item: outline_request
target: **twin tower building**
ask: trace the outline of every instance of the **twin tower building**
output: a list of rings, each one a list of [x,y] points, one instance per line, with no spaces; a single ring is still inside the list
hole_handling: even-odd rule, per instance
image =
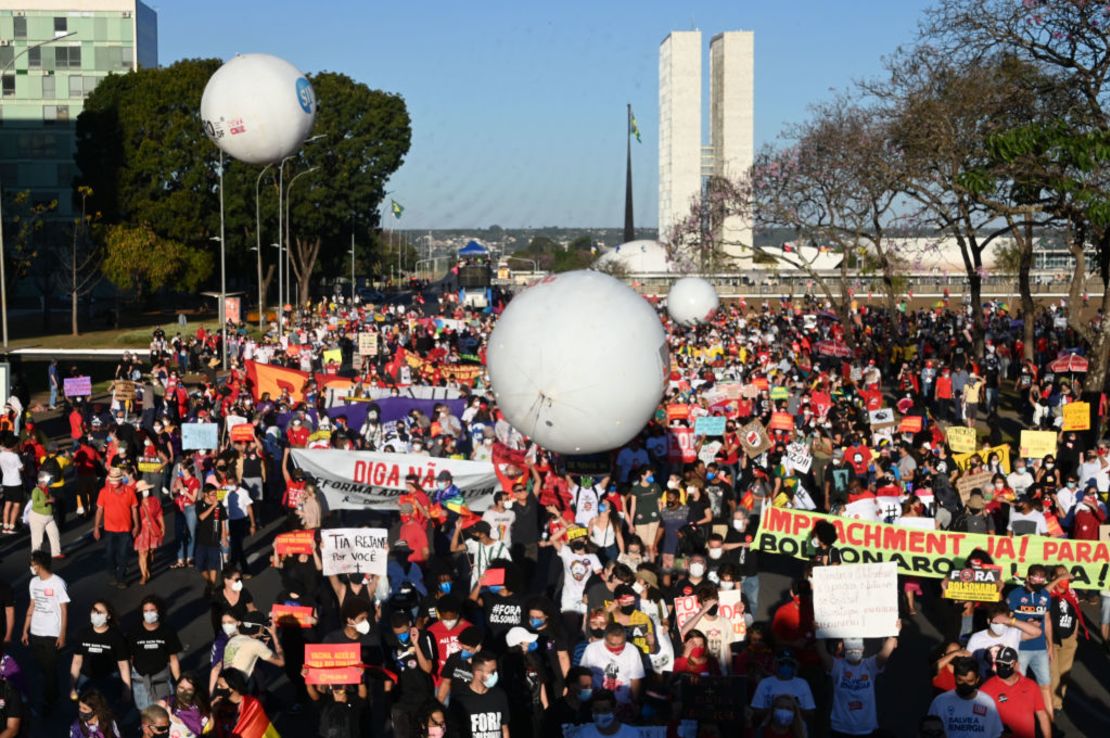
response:
[[[695,30],[671,32],[661,43],[659,54],[659,176],[658,223],[660,240],[667,240],[674,225],[689,216],[691,203],[699,197],[710,178],[723,177],[735,180],[744,177],[752,165],[754,152],[754,31],[728,31],[712,36],[709,46],[709,76],[708,143],[703,144],[703,53],[702,32]],[[732,217],[717,225],[726,252],[739,262],[750,264],[751,254],[749,248],[752,243],[752,224],[744,219]]]

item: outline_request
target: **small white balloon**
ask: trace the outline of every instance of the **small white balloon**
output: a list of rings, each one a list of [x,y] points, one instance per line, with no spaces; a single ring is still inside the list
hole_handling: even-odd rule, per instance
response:
[[[273,164],[298,151],[313,127],[317,107],[313,86],[298,69],[283,59],[267,54],[245,54],[235,56],[216,71],[208,81],[201,99],[201,115],[207,136],[230,157],[251,164]]]
[[[719,307],[720,303],[718,295],[712,284],[700,277],[685,277],[676,281],[668,292],[667,303],[668,313],[675,322],[685,326],[691,326],[711,319]]]
[[[665,331],[654,309],[643,297],[617,279],[596,271],[574,271],[548,277],[516,296],[500,316],[489,339],[487,365],[496,401],[509,423],[547,449],[564,454],[583,454],[607,451],[623,445],[636,436],[651,419],[661,399],[670,370]]]

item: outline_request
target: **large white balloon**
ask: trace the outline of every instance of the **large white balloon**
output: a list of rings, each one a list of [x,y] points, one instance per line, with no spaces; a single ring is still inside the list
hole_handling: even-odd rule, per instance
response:
[[[314,91],[310,83],[298,69],[283,59],[267,54],[247,54],[236,56],[219,68],[208,81],[201,100],[201,115],[208,137],[230,157],[252,164],[276,163],[293,153],[302,145],[312,128],[317,108]]]
[[[674,283],[668,293],[667,302],[668,312],[674,321],[685,326],[690,326],[703,321],[709,320],[719,307],[719,297],[714,287],[706,280],[696,277],[684,277]]]
[[[498,320],[489,339],[487,362],[494,395],[508,422],[549,450],[566,454],[581,454],[607,451],[621,446],[639,433],[652,416],[662,396],[670,366],[664,330],[653,308],[639,294],[614,278],[596,271],[573,271],[546,278],[515,297]]]

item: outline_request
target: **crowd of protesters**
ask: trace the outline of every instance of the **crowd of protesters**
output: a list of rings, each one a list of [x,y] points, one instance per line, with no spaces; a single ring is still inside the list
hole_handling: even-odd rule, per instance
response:
[[[261,338],[238,326],[223,347],[219,333],[154,334],[149,359],[125,355],[105,400],[59,396],[59,368],[50,366],[51,406],[62,405],[69,437],[48,439],[23,407],[9,407],[0,451],[6,536],[30,532],[30,607],[17,614],[10,586],[0,581],[9,642],[19,621],[27,650],[0,662],[0,738],[26,733],[31,713],[61,709],[66,692],[76,710],[70,738],[117,736],[117,720],[137,714],[141,735],[262,737],[275,710],[312,715],[320,736],[394,735],[398,738],[632,736],[636,726],[663,726],[673,735],[882,735],[875,683],[898,647],[898,638],[816,640],[810,579],[814,567],[844,565],[833,525],[815,527],[808,563],[799,561],[786,603],[767,607],[779,594],[760,590],[760,572],[771,557],[755,550],[762,509],[784,507],[878,521],[1007,536],[1031,534],[1097,540],[1110,490],[1110,444],[1097,433],[1104,401],[1079,372],[1054,372],[1050,365],[1065,350],[1083,350],[1058,305],[1037,313],[1032,360],[1023,360],[1022,325],[997,304],[985,310],[985,347],[976,351],[969,308],[955,304],[895,313],[853,304],[850,323],[815,302],[729,305],[696,330],[670,326],[672,374],[657,418],[627,445],[600,459],[564,459],[536,447],[501,417],[482,367],[485,341],[502,306],[473,312],[447,293],[434,302],[378,307],[334,299],[306,306]],[[918,669],[937,695],[927,715],[899,716],[914,735],[1049,736],[1056,714],[1067,710],[1069,674],[1078,649],[1110,643],[1110,592],[1101,596],[1101,631],[1090,637],[1080,606],[1100,593],[1072,589],[1068,567],[1033,561],[993,604],[943,600],[938,579],[900,578],[902,620],[919,617],[925,603],[942,616],[932,672]],[[351,449],[492,463],[499,485],[485,505],[463,505],[450,473],[407,479],[395,512],[367,519],[329,506],[326,494],[289,456],[294,448]],[[319,551],[282,555],[269,548],[275,533],[372,523],[390,528],[388,575],[324,575]],[[153,565],[158,556],[202,577],[212,628],[208,669],[187,673]],[[105,594],[90,602],[70,602],[60,532],[89,523],[104,562]],[[305,643],[359,644],[363,676],[355,683],[324,686],[306,678]],[[1018,428],[1060,429],[1066,404],[1083,399],[1094,404],[1094,431],[1060,432],[1054,454],[1023,459],[1015,442]],[[463,411],[444,401],[386,422],[373,399],[401,395],[414,386],[440,387]],[[305,371],[301,384],[262,393],[247,363]],[[138,629],[123,631],[111,591],[146,586]],[[335,375],[349,380],[348,400],[368,403],[365,420],[354,424],[327,387]],[[949,425],[978,427],[977,452],[964,459],[947,447]],[[183,425],[210,422],[219,428],[216,449],[185,448]],[[250,590],[265,562],[281,576],[278,596],[263,603]],[[900,417],[922,418],[920,428],[872,428],[869,413],[889,407]],[[701,416],[725,414],[725,432],[680,445]],[[766,448],[746,450],[740,430],[756,419],[766,428]],[[273,604],[312,608],[309,622],[269,617]],[[987,470],[991,483],[959,495],[960,478]],[[790,444],[803,445],[813,463],[803,472],[787,459]],[[250,424],[249,438],[228,432],[229,416]],[[374,353],[361,354],[358,335],[375,334]],[[697,607],[680,618],[674,602],[691,596]],[[736,592],[742,605],[725,614],[719,603]],[[793,428],[775,428],[772,415],[789,414]],[[252,545],[270,556],[253,564],[245,553]],[[225,347],[231,371],[216,372]],[[991,565],[981,550],[971,564]]]

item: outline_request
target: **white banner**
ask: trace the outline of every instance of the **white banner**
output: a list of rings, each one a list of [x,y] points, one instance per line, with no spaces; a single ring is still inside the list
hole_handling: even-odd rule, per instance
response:
[[[815,567],[812,578],[814,617],[817,638],[875,638],[897,635],[896,622],[898,618],[897,562],[881,563]]]
[[[443,387],[420,385],[413,385],[399,388],[399,396],[417,399],[442,400],[458,399],[463,396],[459,390]],[[348,386],[331,386],[327,388],[326,405],[329,409],[338,405],[345,405],[355,400],[347,400],[352,388]],[[387,387],[375,387],[364,387],[365,397],[370,400],[387,398],[392,396],[392,389]]]
[[[320,529],[321,549],[321,558],[324,575],[352,573],[374,574],[380,576],[386,576],[389,547],[386,529],[378,528]]]
[[[397,498],[405,491],[405,477],[410,474],[418,475],[423,489],[430,493],[435,488],[437,475],[444,470],[450,472],[468,507],[475,512],[484,511],[492,502],[492,495],[500,486],[491,463],[448,459],[406,454],[397,454],[331,449],[292,449],[293,462],[316,481],[318,490],[324,494],[329,509],[359,509],[398,510]]]

